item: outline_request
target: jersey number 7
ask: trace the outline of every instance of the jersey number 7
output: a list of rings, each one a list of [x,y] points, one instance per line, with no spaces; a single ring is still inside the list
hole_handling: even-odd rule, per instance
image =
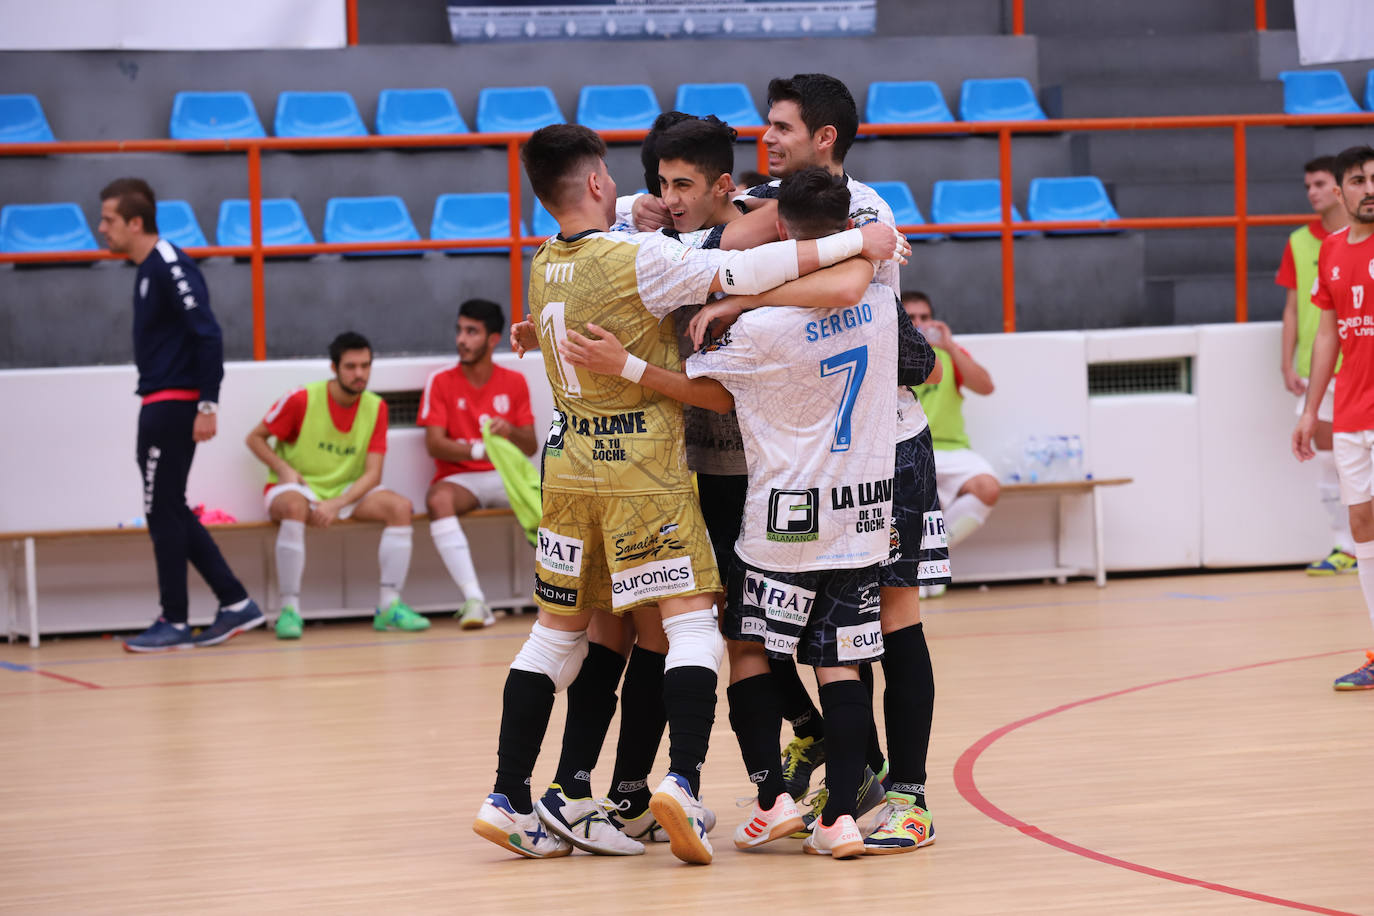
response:
[[[835,430],[831,452],[843,452],[848,450],[852,441],[852,415],[859,391],[866,374],[868,359],[867,346],[860,346],[821,360],[819,373],[823,377],[843,373],[845,385],[835,422]]]

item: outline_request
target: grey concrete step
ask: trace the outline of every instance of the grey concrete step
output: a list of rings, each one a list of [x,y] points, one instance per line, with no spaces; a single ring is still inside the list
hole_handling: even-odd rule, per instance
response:
[[[1188,181],[1228,179],[1234,174],[1233,134],[1230,128],[1212,129],[1111,131],[1077,134],[1071,141],[1075,166],[1108,181]],[[1306,128],[1262,128],[1249,128],[1246,132],[1248,176],[1250,180],[1265,179],[1290,180],[1306,161],[1331,147],[1327,132]]]
[[[1118,35],[1177,35],[1211,31],[1254,30],[1254,3],[1247,0],[1152,0],[1148,2],[1103,2],[1099,0],[1036,0],[1025,5],[1026,29],[1029,34],[1044,36],[1081,36],[1094,38]],[[1269,3],[1269,28],[1293,28],[1292,4],[1274,0]]]
[[[1233,274],[1208,274],[1176,277],[1152,277],[1147,282],[1147,300],[1155,311],[1162,312],[1168,307],[1172,312],[1171,324],[1227,323],[1235,320],[1235,282]],[[1267,321],[1280,319],[1284,298],[1272,282],[1272,274],[1254,273],[1248,275],[1248,321]]]
[[[1201,229],[1197,230],[1152,230],[1145,233],[1146,271],[1148,276],[1223,273],[1234,269],[1235,235],[1231,229]],[[1284,246],[1293,227],[1254,227],[1249,230],[1247,237],[1247,265],[1250,270],[1264,273],[1272,280],[1281,260]]]
[[[1040,81],[1043,85],[1081,81],[1166,78],[1170,80],[1204,77],[1236,81],[1259,76],[1259,42],[1254,32],[1231,32],[1200,32],[1163,36],[1126,36],[1096,35],[1090,41],[1080,37],[1050,37],[1040,32],[1038,39]]]
[[[1226,215],[1234,212],[1234,185],[1231,181],[1200,180],[1191,182],[1149,181],[1113,181],[1112,195],[1122,215],[1144,217],[1197,216]],[[1298,177],[1285,180],[1253,180],[1248,182],[1247,207],[1253,213],[1306,213],[1308,206],[1301,182],[1301,164],[1298,164]]]
[[[1281,113],[1283,106],[1283,89],[1279,82],[1224,82],[1220,80],[1200,79],[1185,81],[1155,82],[1080,82],[1043,88],[1041,93],[1042,105],[1050,118],[1075,118],[1266,113]]]

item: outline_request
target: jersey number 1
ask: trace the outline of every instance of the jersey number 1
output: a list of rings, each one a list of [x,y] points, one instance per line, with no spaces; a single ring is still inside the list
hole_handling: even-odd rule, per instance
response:
[[[843,452],[848,450],[852,441],[852,413],[867,370],[868,355],[866,346],[862,346],[829,357],[820,361],[820,375],[824,377],[844,373],[845,386],[835,422],[835,432],[831,452]]]
[[[565,394],[571,398],[581,398],[582,394],[580,384],[575,367],[566,360],[558,349],[557,343],[567,339],[567,330],[565,318],[565,302],[547,302],[540,313],[540,330],[546,341],[546,349],[553,354],[561,386]]]

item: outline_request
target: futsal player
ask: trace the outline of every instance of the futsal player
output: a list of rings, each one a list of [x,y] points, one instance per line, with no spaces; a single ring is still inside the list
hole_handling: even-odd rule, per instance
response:
[[[1365,305],[1374,288],[1374,172],[1374,148],[1359,145],[1337,155],[1334,168],[1350,226],[1331,233],[1321,244],[1316,285],[1311,302],[1321,311],[1313,348],[1311,370],[1304,409],[1292,437],[1292,448],[1298,460],[1310,460],[1317,455],[1312,443],[1319,421],[1320,405],[1333,374],[1338,356],[1343,360],[1335,393],[1332,439],[1342,501],[1347,507],[1358,561],[1358,576],[1366,605],[1374,624],[1374,492],[1374,316]],[[1365,664],[1333,681],[1337,691],[1374,689],[1374,650],[1368,650]]]
[[[1295,396],[1298,415],[1304,410],[1314,342],[1321,312],[1312,302],[1321,242],[1332,233],[1348,225],[1347,215],[1335,174],[1335,159],[1327,155],[1309,161],[1304,168],[1304,187],[1310,205],[1317,218],[1290,233],[1275,282],[1287,290],[1282,319],[1281,371],[1285,387]],[[1347,509],[1342,505],[1331,437],[1335,383],[1334,376],[1318,407],[1318,423],[1315,436],[1319,499],[1328,517],[1332,548],[1326,556],[1307,565],[1307,575],[1320,576],[1355,572],[1357,563]],[[1338,356],[1335,372],[1341,370]]]
[[[144,489],[144,511],[156,562],[161,614],[148,629],[124,642],[126,651],[155,652],[216,645],[265,622],[264,615],[229,568],[215,542],[186,504],[185,489],[196,446],[216,436],[219,392],[224,370],[221,329],[211,310],[208,290],[197,266],[178,246],[158,236],[155,193],[144,179],[122,177],[101,190],[101,216],[98,228],[110,251],[124,255],[136,265],[133,306],[133,340],[138,379],[137,393],[142,397],[137,436],[137,456]],[[188,626],[187,561],[209,585],[220,605],[212,625],[196,636]]]
[[[670,770],[649,803],[677,858],[704,865],[713,858],[699,797],[699,777],[714,717],[716,672],[724,650],[711,597],[721,586],[681,453],[681,411],[670,401],[627,380],[584,379],[558,355],[554,342],[596,318],[621,335],[641,364],[679,366],[675,338],[659,320],[678,306],[701,301],[717,291],[759,292],[857,254],[883,260],[908,247],[884,226],[802,243],[779,243],[740,253],[692,249],[662,235],[607,232],[615,216],[615,185],[604,165],[605,143],[581,125],[555,125],[536,131],[522,149],[522,161],[536,195],[559,224],[561,232],[537,251],[531,270],[529,300],[555,399],[557,431],[545,443],[544,510],[535,592],[540,618],[512,664],[503,703],[496,786],[481,808],[474,828],[480,835],[518,854],[541,857],[566,854],[570,840],[612,834],[627,842],[604,852],[643,852],[606,821],[598,803],[552,786],[539,803],[542,822],[558,836],[549,837],[532,811],[529,783],[556,690],[571,684],[586,650],[586,628],[593,609],[637,614],[636,626],[661,624],[669,641],[663,686],[670,738]],[[652,557],[616,558],[617,541],[645,543],[672,540]]]

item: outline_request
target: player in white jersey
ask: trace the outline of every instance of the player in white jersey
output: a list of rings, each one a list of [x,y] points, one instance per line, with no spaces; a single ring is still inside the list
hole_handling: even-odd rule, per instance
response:
[[[752,312],[733,326],[718,343],[689,358],[686,376],[657,371],[642,382],[687,400],[722,409],[730,404],[704,376],[718,378],[734,397],[749,463],[748,505],[735,550],[740,560],[731,577],[731,601],[724,620],[731,654],[730,716],[759,798],[751,818],[736,831],[736,845],[746,849],[791,834],[803,823],[793,800],[784,790],[776,756],[780,717],[767,655],[798,656],[816,667],[834,750],[826,771],[830,799],[805,850],[842,856],[862,854],[865,843],[853,821],[871,709],[868,692],[858,678],[857,663],[880,657],[882,640],[878,611],[879,563],[889,556],[898,337],[902,324],[889,291],[875,283],[857,304],[828,310],[770,309]],[[849,195],[843,184],[821,168],[790,176],[783,189],[780,211],[789,235],[806,239],[845,222]],[[566,354],[577,363],[599,349],[606,351],[598,368],[619,370],[626,358],[611,337],[595,343],[572,335]]]
[[[540,247],[532,263],[529,304],[541,337],[558,417],[545,447],[544,505],[535,589],[540,618],[512,664],[505,688],[496,783],[473,827],[483,837],[523,856],[542,857],[567,854],[567,841],[596,851],[621,854],[643,852],[606,835],[615,831],[592,798],[571,798],[555,786],[540,800],[538,820],[531,810],[529,783],[556,690],[570,684],[586,651],[586,629],[593,612],[635,613],[640,630],[661,624],[668,640],[663,690],[670,735],[670,770],[649,804],[678,858],[705,865],[713,855],[705,834],[698,782],[714,716],[716,672],[723,651],[711,596],[721,588],[681,456],[681,412],[668,400],[628,381],[584,377],[549,344],[597,319],[625,338],[641,372],[648,363],[678,367],[676,340],[659,321],[679,305],[701,302],[716,291],[764,291],[812,270],[861,254],[879,261],[910,248],[888,228],[877,226],[812,241],[778,243],[745,252],[697,251],[659,234],[609,233],[615,209],[615,185],[604,165],[605,143],[581,125],[554,125],[535,132],[522,149],[522,163],[536,195],[559,224],[560,234]],[[560,838],[551,841],[539,821]]]

